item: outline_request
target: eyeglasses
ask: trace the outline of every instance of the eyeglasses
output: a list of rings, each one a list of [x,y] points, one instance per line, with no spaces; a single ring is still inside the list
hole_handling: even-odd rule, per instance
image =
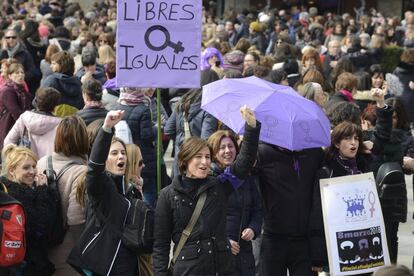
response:
[[[15,39],[18,37],[16,36],[5,36],[5,39]]]
[[[138,163],[139,167],[142,167],[144,165],[144,161],[142,160],[141,159]]]

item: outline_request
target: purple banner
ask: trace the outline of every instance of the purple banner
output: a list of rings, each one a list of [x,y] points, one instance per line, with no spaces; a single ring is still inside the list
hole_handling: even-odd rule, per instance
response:
[[[135,0],[118,0],[117,29],[117,87],[144,87],[165,88],[169,87],[186,88],[200,87],[201,26],[202,0],[171,0],[157,1]]]

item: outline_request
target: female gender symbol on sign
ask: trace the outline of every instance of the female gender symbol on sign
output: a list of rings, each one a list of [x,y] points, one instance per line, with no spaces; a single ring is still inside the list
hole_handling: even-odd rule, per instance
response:
[[[182,46],[182,42],[180,40],[176,43],[171,42],[170,38],[170,34],[168,30],[164,27],[160,25],[154,25],[147,29],[145,33],[144,39],[146,44],[148,48],[154,51],[160,51],[166,48],[166,47],[170,47],[174,49],[174,53],[178,54],[179,52],[183,52],[185,48]],[[160,31],[164,34],[164,43],[160,46],[154,46],[150,41],[149,37],[152,32],[157,30]]]

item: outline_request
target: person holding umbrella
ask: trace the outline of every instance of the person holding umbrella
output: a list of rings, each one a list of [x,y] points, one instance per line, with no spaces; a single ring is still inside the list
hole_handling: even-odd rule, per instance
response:
[[[225,79],[203,86],[202,108],[220,120],[230,128],[237,133],[246,132],[236,111],[241,101],[247,102],[254,108],[256,117],[262,124],[257,160],[255,173],[259,178],[259,187],[262,197],[264,224],[264,233],[262,237],[260,275],[285,275],[288,268],[290,275],[310,275],[311,269],[307,232],[315,175],[321,164],[323,157],[322,146],[330,145],[330,123],[323,111],[317,104],[303,97],[291,88],[287,86],[274,84],[254,77],[239,79]]]
[[[218,176],[209,176],[212,154],[212,150],[205,140],[194,137],[187,139],[180,147],[178,162],[181,174],[175,177],[172,184],[161,190],[155,213],[155,226],[154,235],[155,239],[153,255],[154,263],[154,270],[156,275],[231,275],[234,271],[231,253],[231,247],[228,240],[226,230],[226,210],[231,193],[242,185],[255,161],[260,131],[260,124],[251,110],[244,106],[240,111],[245,122],[245,131],[244,140],[240,152],[235,161]],[[173,260],[169,267],[169,256],[171,240],[175,243]]]

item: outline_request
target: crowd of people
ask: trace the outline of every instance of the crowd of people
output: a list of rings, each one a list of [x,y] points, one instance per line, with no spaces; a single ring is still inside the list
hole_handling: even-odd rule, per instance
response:
[[[102,0],[95,3],[90,11],[83,11],[79,3],[62,0],[2,0],[0,12],[1,64],[0,87],[0,146],[2,150],[0,188],[22,203],[27,216],[26,254],[23,262],[12,267],[0,267],[0,275],[284,275],[312,275],[329,269],[319,186],[319,179],[377,171],[385,162],[397,162],[406,174],[414,173],[414,139],[410,132],[414,122],[414,11],[405,11],[403,18],[385,16],[373,9],[354,15],[346,13],[340,15],[312,7],[293,5],[278,9],[227,11],[219,17],[210,7],[203,8],[201,67],[200,87],[223,78],[242,78],[254,76],[273,83],[292,87],[302,96],[318,105],[331,122],[331,145],[326,148],[314,148],[295,151],[259,141],[261,124],[248,106],[240,109],[245,125],[244,137],[240,137],[201,107],[202,89],[162,89],[161,114],[157,114],[157,101],[152,88],[116,87],[116,0]],[[132,204],[137,199],[145,201],[155,212],[153,253],[145,256],[134,252],[119,234],[131,220]],[[407,220],[407,206],[390,204],[381,198],[388,246],[391,263],[398,264],[398,224]],[[169,176],[163,161],[161,168],[162,189],[158,194],[156,144],[158,128],[162,130],[163,150],[172,142],[174,162]],[[66,232],[62,243],[53,246],[49,244],[54,220],[61,209]],[[383,58],[389,47],[400,49],[401,55],[391,70]],[[413,275],[405,268],[390,268],[375,275]],[[44,173],[51,165],[57,176],[57,190],[53,189]],[[62,208],[55,209],[58,199]]]

